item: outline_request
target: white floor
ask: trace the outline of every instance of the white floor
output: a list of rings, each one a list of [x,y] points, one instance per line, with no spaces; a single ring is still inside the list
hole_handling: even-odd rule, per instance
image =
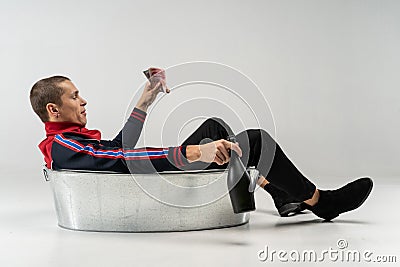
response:
[[[400,232],[399,227],[400,217],[397,206],[400,202],[400,181],[394,178],[373,177],[375,185],[370,197],[362,207],[355,211],[342,215],[330,223],[324,223],[310,212],[289,218],[280,218],[277,214],[270,198],[263,190],[257,190],[257,211],[251,214],[250,224],[238,227],[214,230],[167,233],[103,233],[71,231],[58,227],[50,188],[39,173],[25,171],[23,175],[1,172],[0,189],[0,266],[190,266],[262,266],[292,263],[297,266],[306,266],[317,264],[303,259],[304,250],[314,250],[319,259],[324,255],[324,260],[318,264],[337,264],[351,266],[364,265],[369,257],[372,261],[379,256],[394,256],[397,263],[370,263],[366,266],[397,266],[400,261]],[[323,188],[338,187],[351,179],[328,179],[324,177],[323,181],[315,181]],[[350,255],[350,262],[346,262],[347,256],[353,252],[362,256],[359,263],[352,262],[355,256]],[[259,259],[259,253],[268,246],[268,257],[264,262]],[[324,250],[330,250],[332,255],[324,254]],[[299,255],[302,262],[294,262]],[[348,246],[341,249],[337,245],[339,239],[340,246]],[[261,252],[261,259],[267,255]],[[280,256],[279,260],[278,253],[281,249]]]

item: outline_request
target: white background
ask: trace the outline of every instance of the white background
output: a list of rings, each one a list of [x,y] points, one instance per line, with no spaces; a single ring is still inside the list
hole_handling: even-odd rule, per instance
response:
[[[0,28],[1,126],[0,136],[2,151],[0,161],[0,266],[139,266],[144,265],[186,266],[189,261],[192,266],[233,266],[258,265],[256,252],[268,245],[273,249],[315,249],[320,251],[334,245],[338,238],[349,240],[350,249],[368,249],[382,255],[398,255],[398,214],[390,210],[398,201],[400,149],[399,138],[400,92],[400,1],[328,1],[324,0],[272,1],[173,1],[36,1],[0,0]],[[359,210],[342,216],[331,224],[321,223],[311,214],[279,219],[269,196],[261,190],[257,190],[257,211],[252,214],[251,222],[243,227],[209,231],[162,234],[121,234],[74,232],[58,228],[51,191],[41,174],[43,159],[37,145],[44,137],[43,125],[30,108],[29,89],[38,79],[56,74],[68,75],[88,101],[88,127],[102,130],[104,138],[112,138],[122,126],[131,100],[145,80],[142,71],[150,66],[168,67],[191,61],[209,61],[229,65],[245,74],[255,82],[268,100],[275,120],[277,141],[303,174],[325,188],[334,188],[357,177],[372,176],[375,186],[370,198]],[[156,125],[167,115],[151,113],[147,119]],[[195,129],[195,125],[189,123],[184,133]],[[179,95],[172,92],[167,98],[174,99]],[[173,117],[170,122],[181,122],[180,117]],[[204,97],[215,98],[204,91]],[[222,116],[228,121],[233,119],[228,116]],[[145,132],[153,137],[155,133]],[[241,94],[246,95],[246,87]]]
[[[62,74],[70,77],[88,101],[88,127],[102,130],[104,138],[111,138],[120,130],[130,100],[144,80],[142,70],[150,66],[167,67],[190,61],[211,61],[232,66],[250,77],[260,88],[269,102],[276,123],[276,138],[288,155],[307,176],[322,178],[326,175],[351,176],[395,176],[400,174],[398,163],[400,159],[400,127],[398,121],[400,113],[400,79],[398,73],[400,65],[400,3],[396,1],[250,1],[140,1],[0,1],[0,65],[3,99],[1,106],[1,146],[8,152],[1,154],[1,168],[24,168],[40,172],[43,159],[36,145],[44,138],[43,126],[31,109],[29,101],[29,89],[38,79],[55,74]]]

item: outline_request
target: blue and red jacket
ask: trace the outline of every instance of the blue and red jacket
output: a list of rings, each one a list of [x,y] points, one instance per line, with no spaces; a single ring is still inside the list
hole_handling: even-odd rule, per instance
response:
[[[135,148],[137,142],[140,136],[147,113],[139,109],[134,108],[127,122],[117,136],[112,140],[101,140],[101,133],[97,130],[89,130],[75,123],[63,122],[45,122],[46,138],[38,145],[44,156],[46,167],[56,170],[64,169],[83,170],[106,171],[113,171],[123,173],[151,173],[163,171],[177,170],[181,170],[183,166],[190,164],[186,158],[186,146],[167,147],[161,148],[151,147]]]

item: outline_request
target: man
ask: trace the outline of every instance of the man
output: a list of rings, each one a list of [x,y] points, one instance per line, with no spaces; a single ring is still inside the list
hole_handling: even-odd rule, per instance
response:
[[[87,121],[85,107],[87,103],[80,95],[78,90],[68,77],[54,76],[37,81],[31,89],[30,98],[32,108],[45,125],[46,138],[38,145],[44,156],[47,167],[55,170],[64,169],[107,171],[142,173],[151,173],[172,170],[226,168],[230,158],[231,148],[239,155],[246,166],[255,166],[260,172],[258,184],[270,193],[281,217],[307,208],[320,218],[331,220],[340,214],[358,208],[366,199],[371,191],[374,182],[369,178],[358,179],[336,190],[320,190],[300,172],[286,156],[274,139],[264,129],[248,129],[236,135],[238,143],[233,143],[226,140],[229,127],[219,118],[209,118],[179,146],[160,148],[151,147],[135,148],[147,115],[147,109],[154,101],[161,88],[167,88],[164,80],[159,80],[156,84],[148,82],[137,104],[123,128],[113,140],[102,140],[99,130],[89,130],[85,128]],[[207,138],[212,140],[202,144]],[[269,153],[275,147],[274,154]],[[166,94],[171,91],[166,89]]]

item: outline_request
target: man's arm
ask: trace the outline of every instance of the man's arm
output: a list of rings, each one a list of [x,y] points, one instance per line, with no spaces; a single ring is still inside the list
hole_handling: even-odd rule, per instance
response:
[[[129,150],[118,147],[108,147],[93,139],[86,139],[77,135],[65,133],[56,135],[52,147],[52,169],[56,170],[61,169],[87,170],[102,171],[112,171],[126,173],[152,173],[166,171],[184,170],[186,165],[192,162],[198,161],[209,162],[215,162],[221,165],[229,161],[229,149],[234,149],[242,157],[242,152],[238,145],[223,139],[201,145],[193,145],[159,148],[150,147],[138,148]]]
[[[102,144],[106,146],[114,147],[127,148],[134,148],[136,145],[142,131],[143,125],[147,115],[147,113],[135,107],[123,128],[113,140],[109,141],[101,140]]]
[[[112,171],[126,173],[152,173],[161,171],[178,170],[190,163],[186,157],[186,146],[169,147],[161,148],[148,147],[132,149],[125,149],[118,147],[108,147],[94,140],[89,140],[76,135],[65,133],[56,135],[52,146],[52,160],[53,158],[52,168],[56,170],[65,169],[103,171]]]
[[[113,140],[109,141],[103,141],[105,145],[111,146],[115,146],[133,149],[136,145],[141,133],[143,126],[144,120],[146,119],[148,107],[153,103],[157,95],[160,91],[160,87],[164,84],[166,86],[164,81],[160,82],[153,87],[151,87],[151,83],[147,82],[140,98],[130,116],[125,124],[123,128]],[[167,93],[171,92],[167,88]]]

